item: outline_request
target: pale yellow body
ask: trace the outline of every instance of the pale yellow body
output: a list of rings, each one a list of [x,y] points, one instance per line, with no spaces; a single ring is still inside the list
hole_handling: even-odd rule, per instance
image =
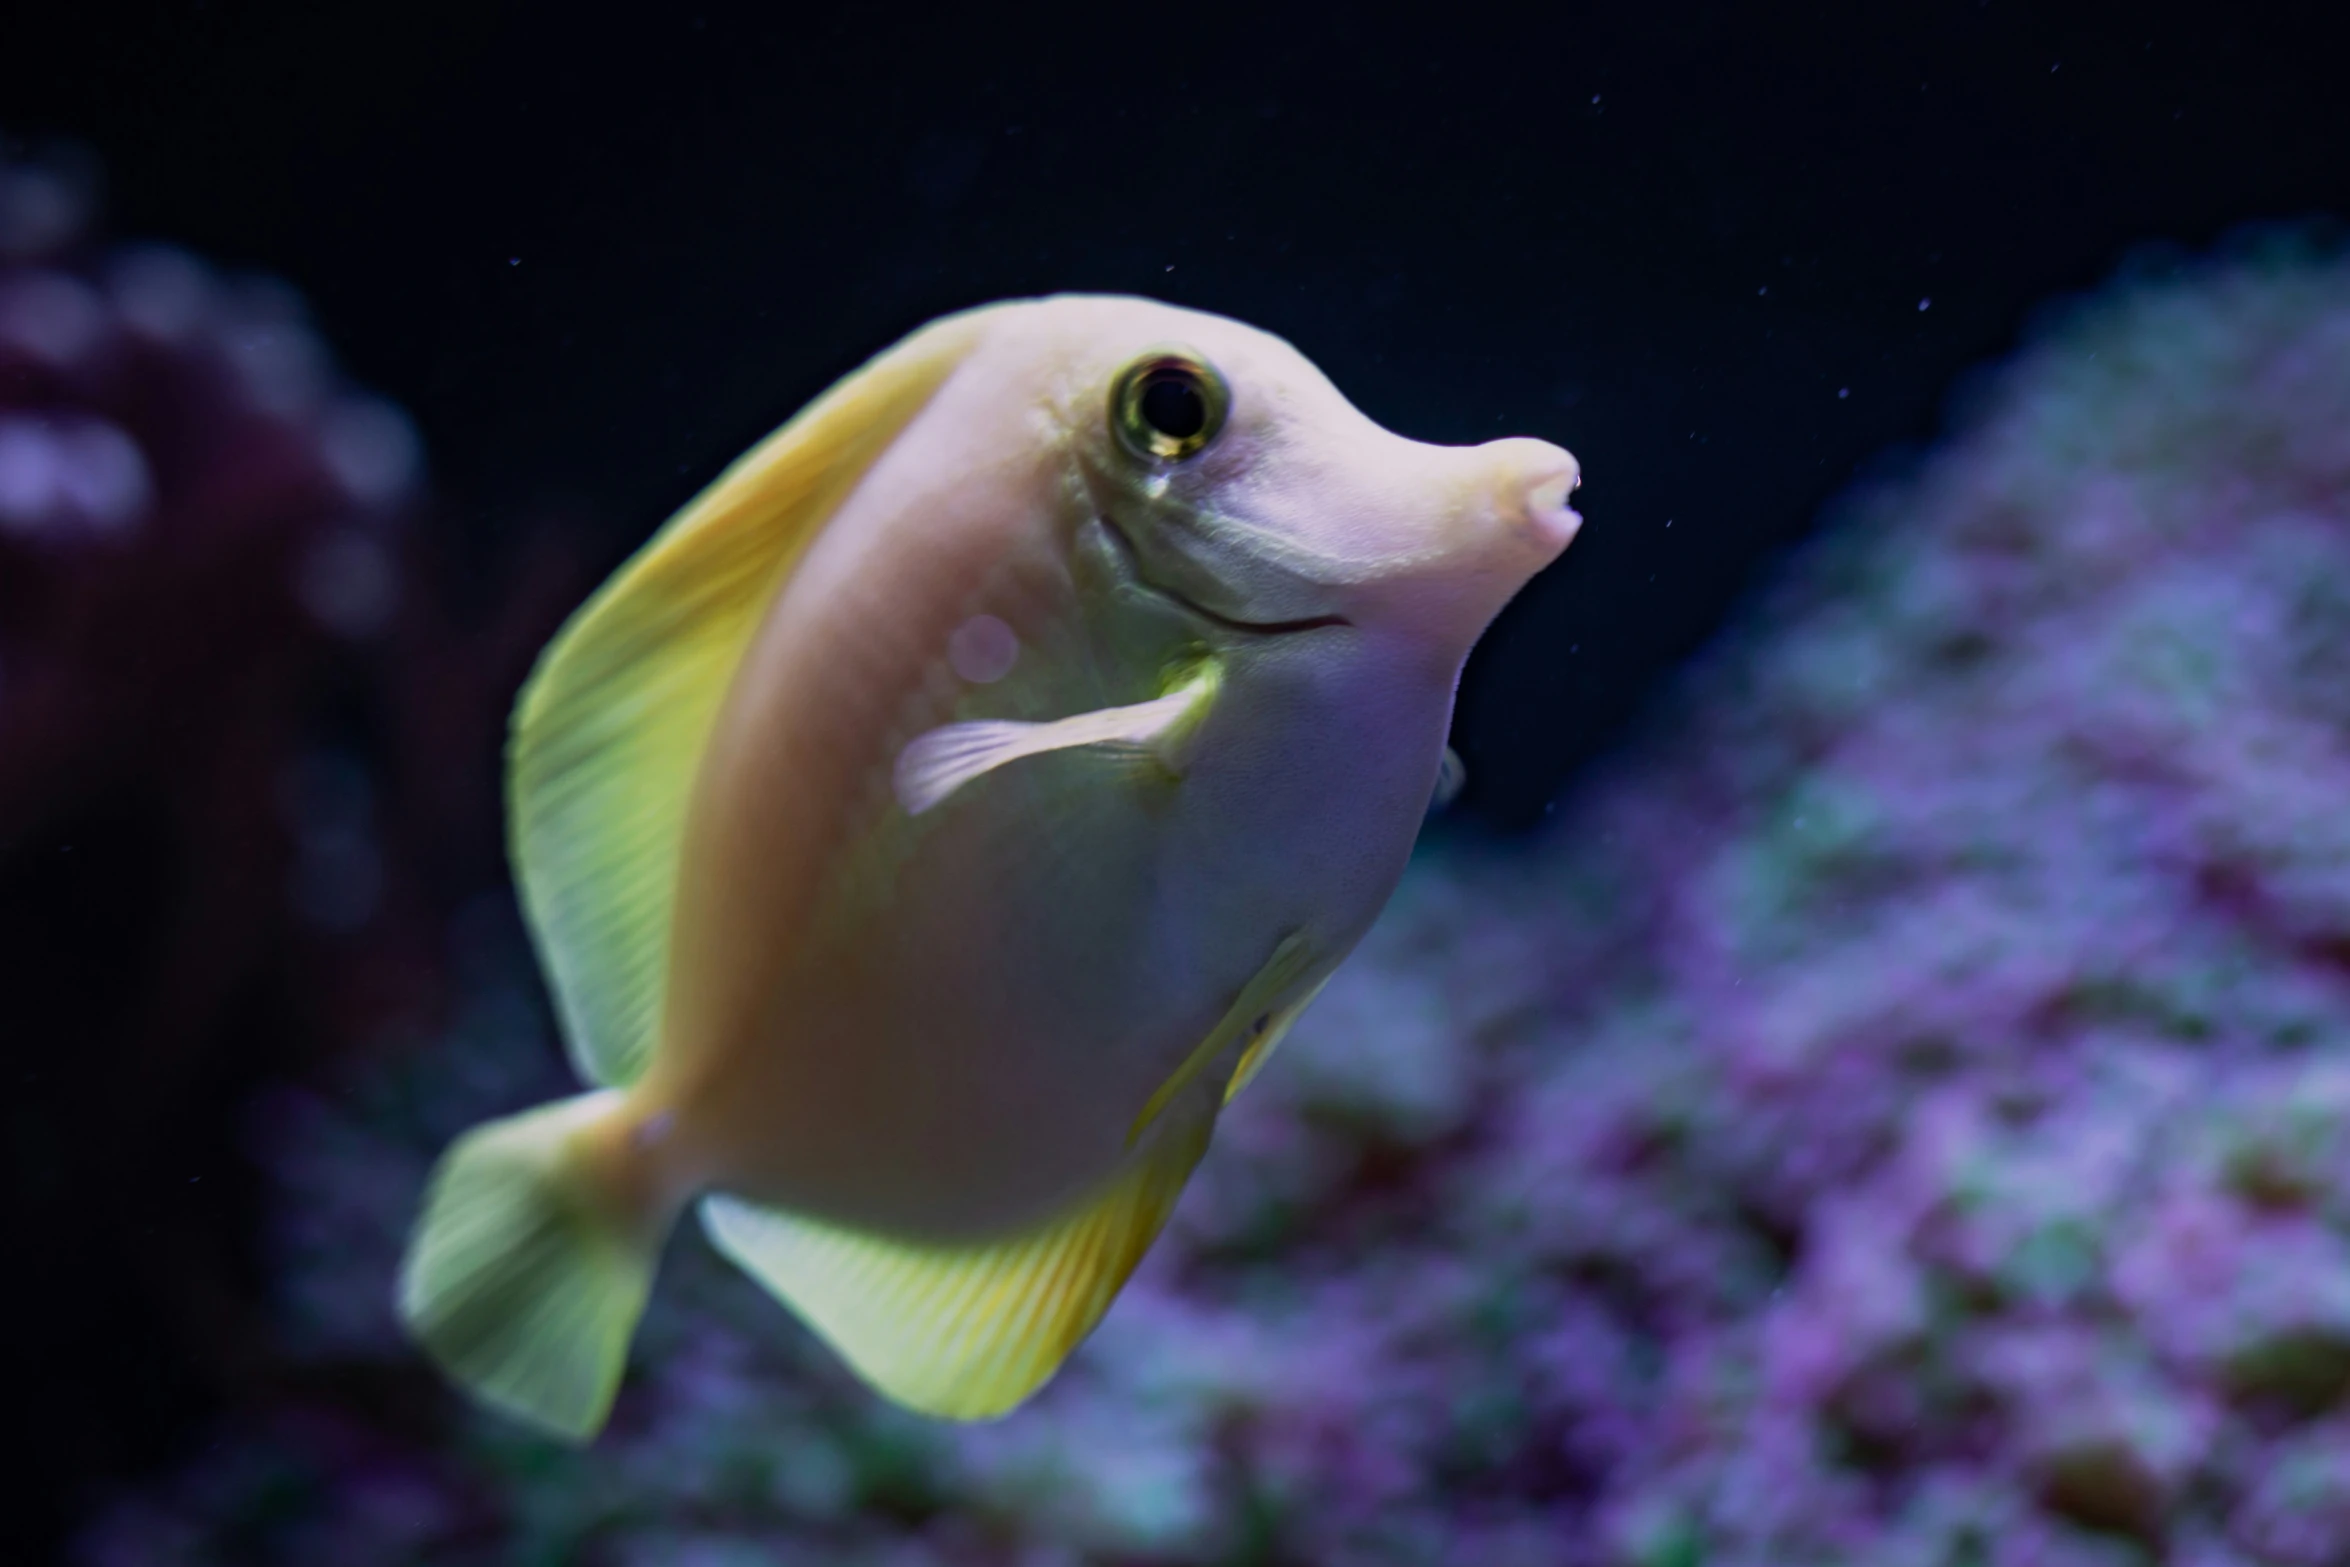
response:
[[[699,1192],[716,1238],[892,1396],[944,1414],[992,1414],[1026,1396],[1099,1316],[1173,1203],[1222,1102],[1365,931],[1394,886],[1434,786],[1460,663],[1492,612],[1572,535],[1573,459],[1537,441],[1433,449],[1379,431],[1287,345],[1234,323],[1136,300],[1071,298],[997,307],[942,323],[885,357],[726,478],[582,614],[535,681],[516,724],[517,857],[582,1069],[622,1088],[534,1133],[599,1222],[648,1236]],[[435,1351],[488,1396],[558,1427],[598,1420],[610,1386],[548,1393],[474,1343],[495,1333],[440,1300],[524,1297],[524,1283],[468,1284],[471,1254],[441,1264],[427,1234],[411,1270],[409,1315]],[[1116,437],[1106,396],[1124,366],[1172,341],[1229,387],[1229,408],[1198,455],[1160,461]],[[773,495],[802,532],[762,534],[758,506]],[[960,745],[980,760],[951,776],[915,765]]]
[[[695,1183],[846,1220],[948,1235],[1008,1230],[1079,1194],[1118,1165],[1133,1114],[1201,1040],[1286,933],[1303,929],[1327,960],[1297,982],[1303,993],[1356,941],[1392,889],[1435,779],[1456,665],[1437,650],[1367,649],[1354,627],[1238,637],[1148,601],[1080,591],[1080,574],[1106,571],[1068,439],[1022,440],[1035,413],[977,377],[947,384],[815,543],[760,630],[714,735],[687,827],[664,1037],[636,1098],[642,1115],[675,1114],[674,1141]],[[1192,743],[1182,777],[1131,756],[1086,749],[1022,762],[927,817],[908,819],[888,788],[895,757],[916,734],[987,709],[1069,713],[1157,696],[1160,661],[1120,661],[1118,632],[1173,659],[1212,634],[1236,664]],[[946,657],[950,635],[977,614],[1011,627],[1024,665],[990,687],[959,681]],[[1005,450],[1025,454],[1018,468],[997,458],[991,489],[1017,503],[963,511],[973,474]]]

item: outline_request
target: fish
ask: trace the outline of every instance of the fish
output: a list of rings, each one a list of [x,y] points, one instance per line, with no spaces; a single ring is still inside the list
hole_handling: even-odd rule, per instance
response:
[[[476,1401],[574,1443],[606,1423],[665,1240],[690,1206],[713,1246],[776,1297],[881,1397],[940,1420],[992,1420],[1033,1396],[1099,1322],[1169,1217],[1227,1104],[1256,1074],[1389,899],[1437,793],[1461,666],[1492,617],[1578,533],[1576,458],[1531,436],[1455,448],[1407,441],[1362,415],[1297,348],[1241,322],[1135,297],[1063,295],[990,304],[930,323],[852,373],[733,464],[600,587],[549,644],[517,699],[507,750],[509,860],[571,1062],[589,1090],[470,1130],[430,1175],[396,1286],[399,1317],[427,1356]]]

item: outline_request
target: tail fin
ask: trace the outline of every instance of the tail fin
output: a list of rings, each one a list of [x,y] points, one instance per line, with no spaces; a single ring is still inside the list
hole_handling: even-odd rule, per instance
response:
[[[598,1168],[596,1146],[581,1135],[616,1113],[622,1093],[605,1089],[476,1128],[455,1143],[437,1166],[402,1269],[398,1308],[410,1332],[442,1368],[479,1400],[571,1441],[586,1441],[602,1427],[624,1368],[629,1341],[646,1302],[658,1251],[675,1212],[641,1180],[615,1179]]]

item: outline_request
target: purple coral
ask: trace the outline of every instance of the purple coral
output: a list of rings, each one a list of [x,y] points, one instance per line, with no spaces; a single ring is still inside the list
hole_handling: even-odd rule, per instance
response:
[[[255,1085],[351,1052],[396,1008],[430,1008],[448,893],[430,882],[468,832],[494,843],[492,749],[503,695],[432,689],[453,661],[517,670],[550,617],[541,610],[500,648],[447,622],[415,529],[424,505],[419,439],[402,412],[345,378],[285,284],[226,273],[172,247],[100,244],[94,170],[72,154],[24,155],[0,141],[0,947],[9,953],[10,1151],[22,1173],[0,1202],[16,1256],[39,1277],[0,1307],[1,1367],[32,1445],[22,1507],[0,1524],[0,1556],[32,1558],[84,1479],[154,1461],[156,1440],[289,1375],[250,1242],[264,1193],[241,1130]],[[415,742],[439,731],[462,740],[456,759]]]
[[[336,1405],[348,1446],[318,1445],[285,1407],[240,1417],[215,1454],[100,1520],[87,1558],[365,1556],[388,1515],[434,1559],[1202,1562],[2093,1564],[2323,1564],[2350,1550],[2343,1430],[2350,1332],[2350,738],[2350,266],[2286,254],[2114,291],[2012,367],[1999,403],[1913,481],[1865,497],[1690,678],[1671,709],[1533,845],[1431,848],[1362,953],[1237,1107],[1166,1239],[1093,1341],[1034,1405],[992,1427],[933,1428],[878,1407],[769,1303],[690,1242],[674,1257],[611,1433],[587,1454],[558,1454],[444,1401],[431,1422]],[[305,1093],[276,1120],[288,1309],[318,1357],[398,1371],[377,1298],[399,1243],[389,1223],[447,1129],[538,1095],[553,1060],[512,938],[451,1035],[334,1097]]]

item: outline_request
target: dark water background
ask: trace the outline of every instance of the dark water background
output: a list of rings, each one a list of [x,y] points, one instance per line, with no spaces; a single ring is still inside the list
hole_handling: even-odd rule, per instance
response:
[[[1995,1],[1898,7],[1615,6],[1560,10],[1542,24],[1430,12],[1406,20],[1135,6],[1062,21],[887,8],[808,17],[765,7],[620,16],[488,6],[21,6],[4,21],[0,132],[85,148],[104,175],[104,230],[290,280],[345,374],[408,411],[429,482],[401,506],[402,609],[363,638],[303,629],[268,606],[321,503],[285,478],[285,537],[173,557],[96,588],[46,556],[0,555],[0,610],[76,651],[87,728],[0,762],[0,901],[10,1105],[8,1384],[35,1456],[12,1472],[0,1554],[38,1559],[117,1487],[169,1470],[242,1404],[340,1402],[416,1430],[430,1386],[350,1364],[295,1365],[271,1343],[271,1259],[252,1105],[262,1084],[313,1080],[457,1011],[499,923],[495,758],[505,701],[561,611],[683,498],[835,375],[928,316],[988,298],[1059,289],[1130,290],[1229,313],[1292,338],[1376,419],[1422,439],[1542,434],[1582,457],[1586,536],[1507,613],[1470,668],[1455,738],[1471,773],[1453,835],[1518,834],[1623,740],[1658,688],[1860,471],[1901,469],[1982,367],[2031,337],[2036,311],[2126,270],[2158,278],[2250,223],[2350,214],[2350,101],[2317,9],[2044,8]],[[281,893],[357,833],[380,865],[364,919]]]
[[[354,373],[415,413],[468,548],[488,549],[539,508],[575,511],[614,557],[744,446],[873,349],[930,316],[988,298],[1065,289],[1138,291],[1235,315],[1292,338],[1375,418],[1425,440],[1539,433],[1584,458],[1590,535],[1509,617],[1471,677],[1462,723],[1477,818],[1522,827],[1634,711],[1649,680],[1700,641],[1764,555],[1799,535],[1862,461],[1928,436],[1961,373],[2010,349],[2037,306],[2097,282],[2141,245],[2205,246],[2242,222],[2344,210],[2350,118],[2314,8],[2055,7],[1961,2],[1910,7],[1566,6],[1541,21],[1104,6],[1066,22],[947,7],[618,12],[475,6],[22,6],[1,78],[12,131],[77,134],[106,157],[116,226],[296,280]]]

